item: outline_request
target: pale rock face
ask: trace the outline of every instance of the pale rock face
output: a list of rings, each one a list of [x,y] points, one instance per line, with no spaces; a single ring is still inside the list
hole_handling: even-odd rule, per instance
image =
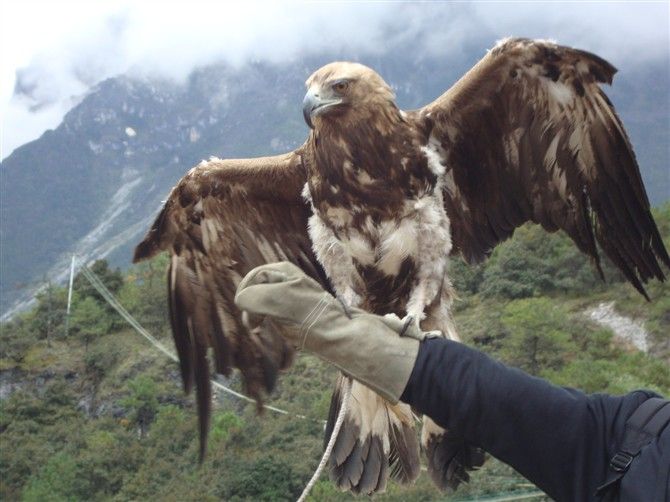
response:
[[[594,322],[611,330],[620,341],[633,346],[639,350],[646,353],[649,351],[649,343],[648,339],[649,335],[641,321],[622,315],[615,310],[613,301],[608,303],[601,303],[596,307],[588,310],[584,313]]]

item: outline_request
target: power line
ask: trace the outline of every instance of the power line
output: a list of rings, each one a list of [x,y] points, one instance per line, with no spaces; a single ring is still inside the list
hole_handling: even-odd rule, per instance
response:
[[[81,270],[84,276],[89,282],[101,295],[134,329],[154,346],[172,360],[178,363],[178,357],[143,327],[125,308],[109,290],[95,273],[90,270],[86,265],[82,265]],[[341,424],[347,404],[347,400],[342,403],[340,412],[336,423],[327,447],[319,465],[302,494],[299,500],[305,500],[307,496],[320,476],[329,457]],[[469,501],[490,502],[503,502],[530,499],[546,495],[540,491],[520,493],[505,493],[495,495],[491,498],[465,499]],[[212,385],[228,394],[251,403],[256,403],[254,399],[229,388],[215,380],[211,380]],[[264,408],[279,414],[305,419],[310,418],[303,415],[291,413],[285,410],[269,405],[263,405]],[[74,271],[74,256],[71,269]],[[351,392],[350,386],[347,395]]]
[[[134,329],[154,346],[172,360],[178,363],[178,357],[143,327],[123,306],[96,275],[86,265],[82,265],[81,271],[84,276],[101,295]],[[218,389],[233,396],[251,403],[256,403],[255,400],[228,387],[213,379],[210,382]],[[295,414],[283,409],[264,404],[264,408],[279,414],[288,415],[303,419],[311,418],[300,414]]]

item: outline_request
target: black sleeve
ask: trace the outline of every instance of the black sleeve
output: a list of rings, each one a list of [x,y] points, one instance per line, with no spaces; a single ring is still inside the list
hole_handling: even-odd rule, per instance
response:
[[[655,394],[641,391],[618,397],[601,394],[588,395],[573,389],[562,388],[504,365],[477,351],[457,342],[440,339],[429,339],[422,342],[412,374],[401,399],[432,418],[439,425],[462,436],[466,441],[483,449],[514,468],[557,501],[593,500],[596,488],[605,478],[607,467],[623,431],[626,418],[644,401]]]

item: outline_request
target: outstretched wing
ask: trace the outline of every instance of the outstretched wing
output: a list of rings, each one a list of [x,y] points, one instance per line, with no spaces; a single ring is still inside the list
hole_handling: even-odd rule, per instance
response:
[[[485,258],[497,244],[512,235],[515,228],[529,220],[539,224],[549,231],[564,230],[582,251],[591,257],[601,273],[596,242],[636,289],[646,296],[642,283],[651,278],[665,279],[659,261],[670,267],[670,259],[650,213],[648,200],[633,151],[620,119],[598,83],[611,83],[616,68],[593,54],[543,41],[509,39],[501,42],[448,91],[434,102],[414,113],[425,133],[429,158],[435,153],[445,169],[443,191],[445,207],[451,221],[454,250],[472,262]]]
[[[292,351],[281,336],[272,332],[270,326],[249,330],[243,322],[241,313],[233,302],[238,284],[248,271],[261,264],[287,260],[296,264],[327,287],[327,280],[313,253],[307,231],[307,220],[311,211],[300,195],[305,179],[299,152],[280,156],[243,160],[210,160],[195,167],[176,185],[149,232],[135,250],[134,262],[148,258],[163,250],[171,252],[168,280],[170,319],[185,391],[189,393],[195,383],[200,424],[201,458],[204,454],[210,414],[211,391],[208,348],[212,348],[214,364],[218,373],[229,375],[233,367],[240,368],[246,392],[261,402],[262,394],[272,390],[279,370],[290,364]]]

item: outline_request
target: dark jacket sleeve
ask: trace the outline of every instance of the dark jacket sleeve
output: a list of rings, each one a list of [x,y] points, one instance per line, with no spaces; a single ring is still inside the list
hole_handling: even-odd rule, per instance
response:
[[[500,363],[483,354],[460,343],[441,339],[430,339],[423,341],[412,374],[401,399],[432,418],[435,422],[510,465],[557,501],[593,500],[597,486],[604,481],[609,462],[623,433],[625,421],[642,402],[655,394],[639,390],[624,396],[612,396],[601,394],[588,395],[577,390],[558,387]]]

